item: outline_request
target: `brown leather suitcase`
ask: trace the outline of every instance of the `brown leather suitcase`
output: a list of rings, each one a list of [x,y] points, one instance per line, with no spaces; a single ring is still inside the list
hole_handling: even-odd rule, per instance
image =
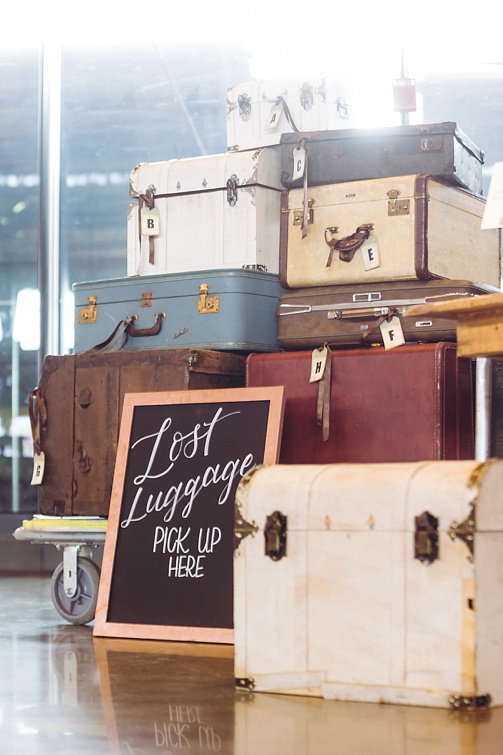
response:
[[[474,389],[472,361],[466,358],[457,358],[455,343],[438,342],[431,344],[408,344],[386,351],[383,346],[329,351],[330,381],[326,374],[321,381],[310,383],[312,352],[308,351],[250,355],[247,360],[246,384],[251,387],[281,385],[285,386],[285,411],[279,463],[303,464],[396,462],[449,459],[469,459],[474,457]]]
[[[40,513],[48,515],[107,516],[113,476],[123,397],[126,392],[140,392],[243,387],[245,379],[245,356],[199,349],[127,351],[102,352],[63,356],[47,356],[43,363],[38,386],[30,393],[30,410],[35,451],[45,453],[45,467],[42,482],[38,487]]]
[[[404,340],[410,342],[456,341],[456,320],[445,317],[434,316],[421,318],[408,315],[408,308],[415,304],[471,297],[497,292],[496,288],[479,285],[466,281],[434,279],[427,281],[400,280],[337,286],[324,286],[286,291],[282,294],[277,308],[278,320],[278,342],[284,350],[295,350],[318,347],[326,343],[335,346],[383,344],[382,328],[392,317],[397,317]]]

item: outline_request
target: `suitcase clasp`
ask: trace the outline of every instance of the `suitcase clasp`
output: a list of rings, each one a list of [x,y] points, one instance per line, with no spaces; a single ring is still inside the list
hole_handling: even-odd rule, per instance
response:
[[[304,209],[298,209],[293,211],[293,226],[301,226],[303,223]],[[307,222],[312,225],[314,221],[313,199],[309,197],[308,202],[308,217]]]
[[[393,216],[406,215],[410,214],[410,200],[406,199],[398,200],[400,192],[399,190],[391,190],[386,193],[389,198],[388,205],[388,216]]]
[[[279,511],[276,511],[266,517],[266,523],[264,528],[265,546],[265,555],[269,556],[272,560],[277,561],[286,555],[286,539],[287,517]]]
[[[97,298],[94,294],[88,297],[88,306],[79,310],[78,315],[78,323],[80,324],[95,323],[97,319],[97,305],[96,307]]]
[[[219,296],[208,296],[209,285],[205,283],[199,285],[198,310],[198,314],[215,313],[219,311]]]
[[[429,512],[426,511],[415,518],[414,553],[414,558],[426,564],[430,564],[439,558],[438,535],[438,527],[439,519]]]

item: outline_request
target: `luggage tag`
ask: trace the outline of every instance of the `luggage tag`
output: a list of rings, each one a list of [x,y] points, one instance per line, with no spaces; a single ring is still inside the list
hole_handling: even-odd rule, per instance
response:
[[[279,102],[275,102],[272,107],[269,115],[264,127],[263,131],[272,131],[276,129],[279,124],[283,110],[283,104],[281,100]]]
[[[154,206],[151,210],[147,207],[141,208],[141,236],[157,236],[160,232],[160,217],[158,208]]]
[[[43,479],[45,467],[45,456],[44,452],[34,453],[34,464],[32,476],[30,485],[37,485],[41,484]]]
[[[304,147],[293,148],[293,161],[294,163],[292,179],[294,181],[304,176],[306,161],[306,151]]]
[[[377,238],[371,234],[363,243],[361,246],[361,252],[365,272],[376,268],[380,266],[379,250],[378,249]]]
[[[326,346],[313,350],[311,362],[311,372],[309,382],[311,383],[319,381],[322,379],[325,371],[328,350]]]
[[[401,324],[400,318],[395,315],[390,320],[386,320],[381,323],[379,327],[381,332],[385,349],[388,350],[395,348],[404,344],[405,340]]]

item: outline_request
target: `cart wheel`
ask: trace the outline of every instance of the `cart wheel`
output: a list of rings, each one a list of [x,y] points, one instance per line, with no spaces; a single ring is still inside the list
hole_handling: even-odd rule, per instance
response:
[[[62,561],[56,568],[51,578],[51,595],[54,606],[58,612],[64,619],[73,624],[85,624],[94,619],[97,600],[100,575],[100,570],[94,562],[86,558],[77,558],[77,589],[75,595],[71,598],[66,595],[64,589],[64,565]]]

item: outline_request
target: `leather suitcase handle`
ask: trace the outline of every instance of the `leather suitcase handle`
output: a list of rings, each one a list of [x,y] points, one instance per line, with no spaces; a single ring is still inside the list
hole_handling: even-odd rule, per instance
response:
[[[373,230],[373,224],[363,224],[358,227],[354,233],[341,239],[334,238],[335,228],[331,227],[325,229],[325,240],[330,248],[329,256],[325,267],[330,267],[332,262],[333,256],[336,249],[339,253],[339,258],[345,262],[351,262],[356,251],[360,248],[364,241],[368,239],[371,231]],[[331,238],[328,237],[328,233],[332,234]]]
[[[165,315],[163,311],[156,313],[156,320],[153,326],[146,328],[138,329],[134,327],[134,321],[136,317],[130,319],[126,326],[125,330],[126,336],[137,337],[150,337],[156,335],[161,331],[162,321]]]

